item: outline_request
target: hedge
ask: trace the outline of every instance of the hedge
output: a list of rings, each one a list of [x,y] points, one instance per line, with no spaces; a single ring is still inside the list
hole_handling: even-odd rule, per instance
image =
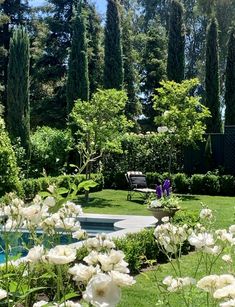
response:
[[[64,175],[56,177],[45,177],[34,179],[28,179],[22,180],[22,184],[26,200],[27,199],[32,199],[38,192],[42,191],[46,191],[49,185],[55,184],[58,187],[62,187],[69,188],[70,184],[74,183],[77,185],[81,182],[85,180],[85,175],[82,175],[78,174],[80,175]],[[102,190],[103,186],[103,175],[99,173],[95,174],[91,174],[91,179],[94,180],[97,184],[98,185],[90,190],[93,192]]]
[[[154,172],[146,172],[146,176],[149,187],[159,182],[163,182],[164,179],[168,178],[172,181],[173,192],[181,194],[196,194],[230,196],[235,196],[235,177],[231,175],[220,175],[209,172],[206,174],[196,174],[189,176],[183,173],[171,174],[170,176],[166,173],[161,174]],[[112,182],[110,183],[106,181],[106,178],[104,178],[105,182],[105,187],[107,188],[128,189],[128,185],[125,178],[125,173],[120,172],[115,175]]]

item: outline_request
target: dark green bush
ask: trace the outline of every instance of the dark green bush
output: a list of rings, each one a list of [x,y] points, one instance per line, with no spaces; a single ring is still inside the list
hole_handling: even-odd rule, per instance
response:
[[[231,196],[235,196],[235,177],[234,177],[231,175],[223,175],[221,176],[220,177],[220,194],[222,195]]]
[[[139,272],[146,260],[156,260],[159,255],[159,250],[155,240],[154,233],[153,235],[154,229],[147,229],[137,233],[133,234],[129,234],[124,238],[115,240],[116,247],[124,252],[125,256],[125,260],[129,263],[129,268],[131,273],[135,273]]]
[[[6,131],[5,130],[5,126],[3,121],[0,117],[0,196],[3,196],[6,192],[10,192],[14,191],[22,195],[22,188],[19,179],[19,168],[18,170],[15,154],[12,147],[11,143]]]
[[[53,176],[57,176],[63,172],[68,159],[68,154],[72,143],[72,139],[70,134],[68,130],[59,130],[54,128],[46,127],[39,127],[36,131],[31,138],[31,164],[32,166],[30,172],[32,177],[36,177],[41,176],[45,169],[47,175]]]
[[[22,184],[26,198],[31,199],[39,192],[42,191],[46,191],[49,185],[55,184],[58,187],[62,187],[69,188],[70,184],[74,183],[77,185],[81,182],[85,180],[86,180],[85,175],[62,175],[64,176],[52,177],[44,177],[36,179],[26,179],[22,181]],[[102,190],[103,186],[103,176],[100,174],[91,174],[91,179],[95,181],[98,185],[90,190],[93,192]]]
[[[192,176],[190,182],[191,184],[190,185],[191,189],[190,190],[192,194],[203,194],[204,192],[203,179],[204,175],[199,174],[195,174],[193,175]]]
[[[173,185],[174,187],[174,191],[177,193],[188,193],[189,191],[190,184],[190,180],[186,174],[182,173],[178,173],[174,175]]]
[[[183,225],[186,224],[190,227],[194,227],[199,221],[199,212],[197,211],[183,210],[179,210],[174,216],[172,222],[179,225]]]
[[[219,176],[213,174],[207,173],[203,178],[203,192],[204,194],[213,195],[219,195],[220,189],[220,185]]]

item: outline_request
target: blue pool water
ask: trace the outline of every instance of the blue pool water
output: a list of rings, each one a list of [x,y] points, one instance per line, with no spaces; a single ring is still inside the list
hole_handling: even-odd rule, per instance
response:
[[[35,243],[29,236],[28,232],[17,233],[11,232],[13,233],[9,233],[8,238],[11,247],[11,251],[10,255],[12,258],[17,257],[17,258],[25,256],[27,253],[25,247],[26,243],[28,248],[34,247]],[[94,237],[98,233],[109,233],[115,231],[114,228],[113,223],[108,223],[86,222],[80,222],[82,228],[87,232],[89,237]],[[74,239],[69,235],[64,234],[60,234],[55,237],[54,238],[55,245],[64,244],[68,244],[78,242],[78,240]],[[5,249],[4,239],[0,232],[0,264],[5,262],[5,254],[1,251]],[[44,245],[48,248],[54,247],[50,243],[50,238],[45,238]],[[40,232],[36,235],[39,237],[43,234]]]

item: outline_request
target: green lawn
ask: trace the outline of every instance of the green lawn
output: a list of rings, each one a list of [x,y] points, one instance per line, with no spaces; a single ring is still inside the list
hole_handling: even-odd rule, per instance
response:
[[[85,213],[111,214],[124,215],[152,215],[147,209],[142,198],[136,193],[133,197],[131,201],[126,201],[127,191],[115,190],[103,190],[103,191],[90,194],[90,200],[88,204],[82,206]],[[205,203],[207,206],[215,211],[216,219],[216,225],[218,228],[225,227],[229,225],[234,222],[235,202],[235,197],[227,197],[213,196],[197,195],[193,196],[189,195],[181,196],[182,200],[181,205],[182,209],[187,209],[199,211],[201,207],[201,202]],[[81,196],[80,201],[84,205],[84,199]]]
[[[162,279],[167,275],[174,275],[174,274],[169,263],[158,266],[158,270],[154,269],[140,274],[136,276],[136,284],[129,288],[122,289],[122,300],[118,306],[123,307],[136,307],[165,306],[157,303],[159,299],[159,293],[156,284],[156,278]],[[83,208],[86,213],[138,215],[150,215],[150,212],[146,209],[146,205],[143,204],[143,200],[136,194],[132,201],[126,201],[127,191],[111,190],[104,190],[100,192],[90,194],[90,202],[85,206]],[[195,210],[199,212],[202,202],[215,211],[216,221],[216,228],[224,228],[234,223],[235,197],[203,196],[199,195],[193,196],[182,196],[181,208],[186,209]],[[183,270],[183,276],[193,276],[196,264],[196,256],[194,252],[182,258]],[[197,298],[192,301],[192,307],[204,306],[205,298],[204,294],[196,290],[195,297]],[[179,306],[185,306],[180,297],[176,293],[172,297],[170,306],[178,307]],[[227,273],[222,262],[220,262],[216,267],[214,272],[223,273]],[[199,271],[198,280],[204,273]],[[79,200],[83,202],[83,198]]]

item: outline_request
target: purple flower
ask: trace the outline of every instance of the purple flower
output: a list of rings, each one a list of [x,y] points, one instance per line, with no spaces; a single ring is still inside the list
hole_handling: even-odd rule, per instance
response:
[[[166,196],[170,196],[170,188],[171,184],[169,179],[166,179],[163,184],[163,193],[166,193]]]
[[[156,188],[156,193],[158,198],[161,198],[163,193],[162,188],[162,186],[161,185],[157,185]]]

